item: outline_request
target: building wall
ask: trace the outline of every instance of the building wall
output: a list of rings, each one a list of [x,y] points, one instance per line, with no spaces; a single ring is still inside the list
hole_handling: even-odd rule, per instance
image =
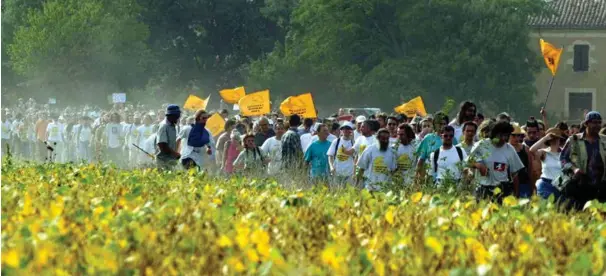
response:
[[[557,47],[564,47],[559,66],[546,106],[546,110],[551,117],[565,119],[574,122],[583,118],[572,118],[569,113],[569,93],[582,92],[592,93],[592,109],[606,115],[606,30],[542,30],[531,33],[530,47],[540,54],[539,37]],[[573,72],[574,44],[589,44],[589,70],[585,72]],[[534,103],[541,104],[545,101],[552,75],[545,65],[536,78],[536,85],[537,91]]]

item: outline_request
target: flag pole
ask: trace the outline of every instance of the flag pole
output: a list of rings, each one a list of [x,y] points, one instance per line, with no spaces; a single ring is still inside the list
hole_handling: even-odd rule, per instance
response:
[[[546,106],[547,101],[550,94],[550,92],[552,88],[555,77],[555,75],[552,75],[552,76],[549,87],[547,95],[543,105],[543,108],[547,107]]]

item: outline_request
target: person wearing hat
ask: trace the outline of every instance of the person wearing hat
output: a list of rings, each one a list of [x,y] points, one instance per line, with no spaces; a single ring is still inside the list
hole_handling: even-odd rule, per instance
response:
[[[176,165],[181,156],[177,149],[177,132],[176,125],[178,124],[181,113],[179,106],[171,104],[166,107],[165,118],[159,125],[156,135],[156,144],[159,150],[156,155],[156,164],[159,169],[171,170]]]
[[[585,128],[584,132],[572,136],[568,139],[560,156],[560,160],[565,170],[570,170],[574,173],[573,180],[575,187],[566,187],[567,191],[565,195],[568,198],[573,198],[577,208],[582,208],[587,201],[597,199],[602,202],[606,200],[606,136],[599,135],[602,122],[602,117],[600,113],[596,111],[591,111],[586,114],[583,124]]]
[[[516,196],[522,198],[527,198],[531,197],[534,192],[535,182],[532,181],[530,175],[531,157],[529,151],[529,147],[523,143],[525,135],[525,133],[518,123],[512,123],[514,130],[511,135],[509,139],[509,144],[515,149],[518,156],[524,165],[524,167],[518,173],[518,177],[514,181],[514,191]]]
[[[551,128],[546,131],[546,135],[537,141],[530,149],[530,153],[534,155],[537,159],[541,160],[541,176],[536,182],[537,194],[543,198],[546,199],[553,194],[556,200],[562,199],[562,195],[559,190],[555,188],[552,184],[553,181],[562,174],[562,168],[560,160],[561,144],[560,142],[563,137],[561,129],[555,128]]]
[[[356,127],[353,133],[354,136],[353,137],[354,141],[358,139],[359,137],[363,136],[361,132],[362,125],[366,120],[367,119],[365,116],[359,115],[361,116],[357,116],[355,120],[356,126]]]
[[[334,178],[333,183],[339,187],[340,187],[349,181],[351,182],[355,167],[352,148],[354,143],[353,140],[353,133],[354,127],[352,123],[348,121],[344,121],[340,127],[340,137],[332,141],[332,142],[327,152],[329,163],[330,173]]]

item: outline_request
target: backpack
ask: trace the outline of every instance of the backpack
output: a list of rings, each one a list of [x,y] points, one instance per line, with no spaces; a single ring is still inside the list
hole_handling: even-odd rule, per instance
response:
[[[192,124],[191,127],[192,127],[189,134],[187,141],[188,146],[197,147],[202,147],[208,144],[210,141],[211,134],[205,129],[204,125],[198,124]]]
[[[438,164],[439,155],[441,147],[434,152],[433,165],[434,163],[434,172],[437,173],[438,167],[437,162]],[[460,161],[463,161],[463,155],[462,150],[460,147],[456,146],[454,146],[457,152]]]

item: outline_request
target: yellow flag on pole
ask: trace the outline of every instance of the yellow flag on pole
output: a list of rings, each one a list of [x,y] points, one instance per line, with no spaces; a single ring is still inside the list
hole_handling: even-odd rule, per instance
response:
[[[246,95],[244,87],[236,87],[238,88],[228,89],[224,89],[220,91],[219,92],[224,102],[231,104],[237,104],[240,99]]]
[[[257,92],[245,96],[238,101],[238,105],[240,109],[241,115],[246,116],[258,116],[270,113],[270,97],[269,90],[265,90]]]
[[[399,113],[400,114],[404,114],[408,117],[413,117],[417,115],[418,114],[421,116],[426,116],[427,114],[422,98],[419,96],[399,106],[394,108],[395,112]]]
[[[224,131],[225,120],[224,120],[222,116],[217,113],[215,113],[207,119],[205,128],[213,135],[211,136],[215,136],[219,134]]]
[[[540,39],[540,44],[541,52],[544,58],[545,62],[547,66],[550,70],[553,76],[555,76],[559,65],[560,57],[563,51],[563,48],[557,48],[551,44],[547,42],[546,42],[542,39]]]
[[[289,116],[295,114],[300,115],[305,118],[316,118],[317,116],[315,107],[311,93],[306,93],[296,96],[291,96],[287,98],[282,102],[280,106],[280,110],[285,116]]]
[[[183,106],[184,109],[195,111],[199,109],[206,109],[210,96],[210,94],[206,99],[202,99],[192,94],[190,94],[186,100]]]

